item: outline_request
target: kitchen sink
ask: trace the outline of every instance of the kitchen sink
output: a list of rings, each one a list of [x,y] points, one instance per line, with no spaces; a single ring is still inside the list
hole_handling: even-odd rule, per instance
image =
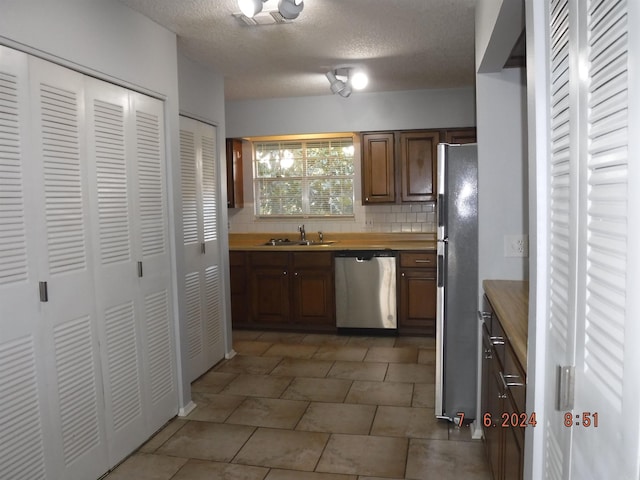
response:
[[[276,239],[274,238],[260,245],[267,246],[326,246],[331,245],[335,243],[335,241],[296,240],[282,239]]]

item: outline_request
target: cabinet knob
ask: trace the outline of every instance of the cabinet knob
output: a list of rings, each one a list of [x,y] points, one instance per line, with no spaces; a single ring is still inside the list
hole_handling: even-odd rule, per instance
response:
[[[287,275],[288,272],[285,270],[284,272],[283,270],[283,275]]]
[[[401,275],[403,277],[405,277],[405,272],[402,272]]]
[[[298,272],[295,272],[294,275],[295,276],[297,277],[298,276]]]

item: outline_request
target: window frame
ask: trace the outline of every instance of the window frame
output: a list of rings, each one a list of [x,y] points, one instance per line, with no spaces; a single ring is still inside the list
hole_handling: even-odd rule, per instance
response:
[[[254,199],[254,215],[257,220],[310,218],[327,219],[353,219],[355,215],[355,208],[358,168],[358,149],[357,134],[353,132],[343,132],[339,133],[314,134],[306,135],[287,135],[256,137],[247,138],[251,146],[252,181]],[[273,180],[267,177],[258,177],[256,157],[256,143],[268,143],[297,142],[305,145],[309,143],[318,143],[331,140],[340,141],[349,140],[353,148],[353,175],[329,176],[308,176],[304,174],[290,178],[299,180],[301,185],[301,202],[302,212],[298,214],[268,214],[260,213],[260,198],[259,191],[263,180]],[[310,183],[315,179],[330,179],[333,178],[351,178],[351,194],[349,198],[351,203],[351,213],[345,214],[317,213],[310,213]]]

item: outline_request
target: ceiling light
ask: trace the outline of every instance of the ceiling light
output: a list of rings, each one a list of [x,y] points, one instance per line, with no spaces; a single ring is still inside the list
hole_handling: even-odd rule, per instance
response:
[[[331,71],[326,73],[326,76],[330,83],[330,88],[333,94],[337,93],[344,97],[348,97],[352,91],[351,86],[346,82],[338,79],[333,71]]]
[[[238,0],[238,5],[242,14],[250,18],[259,13],[262,9],[264,0]]]
[[[279,12],[282,16],[284,18],[288,20],[292,20],[298,17],[304,7],[304,4],[302,0],[280,0],[278,6]]]
[[[362,90],[367,86],[368,82],[368,77],[365,73],[361,71],[357,71],[350,77],[350,82],[353,88],[357,90]]]
[[[364,72],[359,70],[352,74],[351,75],[352,67],[342,67],[326,73],[326,75],[330,83],[330,88],[333,94],[337,93],[344,97],[348,97],[352,93],[352,89],[360,90],[365,88],[368,83],[368,76]]]

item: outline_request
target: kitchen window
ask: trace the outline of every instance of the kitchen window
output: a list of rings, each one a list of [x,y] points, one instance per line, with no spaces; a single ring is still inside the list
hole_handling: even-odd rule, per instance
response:
[[[354,192],[354,151],[353,136],[347,137],[267,140],[253,141],[255,212],[258,217],[300,217],[327,216],[336,217],[353,216]]]

